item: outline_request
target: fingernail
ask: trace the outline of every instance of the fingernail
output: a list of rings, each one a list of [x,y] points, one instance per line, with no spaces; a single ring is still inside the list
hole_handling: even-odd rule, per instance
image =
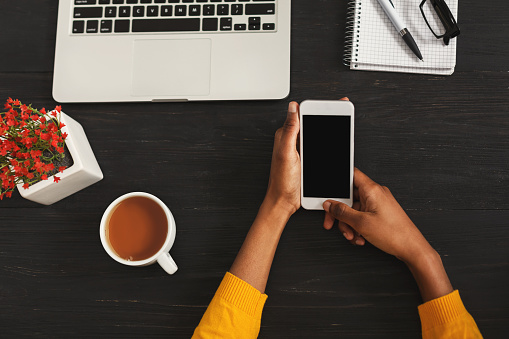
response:
[[[297,111],[297,103],[295,102],[291,102],[289,103],[288,112],[291,113],[296,113]]]
[[[331,202],[326,201],[325,203],[324,201],[323,207],[325,211],[329,212],[331,204]]]
[[[358,245],[362,245],[362,241],[359,239],[358,239],[354,242]]]

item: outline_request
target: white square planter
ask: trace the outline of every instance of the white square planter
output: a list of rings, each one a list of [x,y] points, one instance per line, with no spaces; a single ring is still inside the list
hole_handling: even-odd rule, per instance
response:
[[[87,187],[101,180],[103,175],[86,136],[84,130],[80,124],[62,112],[59,120],[65,125],[62,129],[62,133],[67,132],[68,135],[65,141],[67,147],[73,159],[73,165],[66,169],[61,173],[56,174],[60,179],[59,183],[55,183],[52,176],[31,186],[27,190],[22,187],[23,183],[17,185],[18,190],[23,198],[45,205],[50,205]]]

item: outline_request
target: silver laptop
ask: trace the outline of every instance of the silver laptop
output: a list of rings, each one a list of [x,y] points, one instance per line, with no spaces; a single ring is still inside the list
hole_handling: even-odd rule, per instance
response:
[[[59,102],[185,101],[199,100],[281,99],[288,95],[290,86],[290,26],[291,0],[59,0],[59,6],[53,89],[53,98]]]

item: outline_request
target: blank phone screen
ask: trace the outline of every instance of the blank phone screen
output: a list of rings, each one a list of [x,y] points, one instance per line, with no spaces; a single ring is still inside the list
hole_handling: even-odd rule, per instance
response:
[[[346,199],[350,198],[350,146],[351,116],[303,115],[303,192],[303,197],[332,198],[342,198]]]

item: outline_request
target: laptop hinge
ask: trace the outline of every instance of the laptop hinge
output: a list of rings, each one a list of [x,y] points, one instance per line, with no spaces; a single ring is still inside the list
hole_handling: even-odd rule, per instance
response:
[[[152,102],[182,102],[187,102],[190,100],[186,99],[152,99]]]

